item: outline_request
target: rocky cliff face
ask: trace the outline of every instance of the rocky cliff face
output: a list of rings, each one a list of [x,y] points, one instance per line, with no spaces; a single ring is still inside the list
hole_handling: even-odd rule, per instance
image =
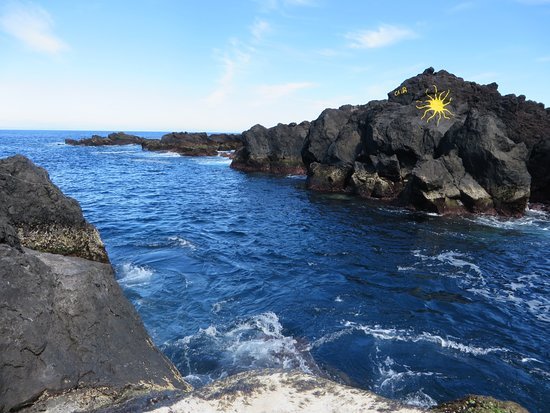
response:
[[[445,71],[436,72],[431,68],[404,82],[388,95],[388,100],[370,102],[365,105],[327,109],[312,123],[302,150],[302,156],[308,170],[308,187],[317,190],[355,193],[363,197],[381,199],[436,213],[495,212],[505,215],[521,215],[530,198],[540,202],[550,202],[549,182],[548,143],[550,139],[550,110],[539,104],[511,95],[503,96],[498,93],[496,83],[485,86],[465,81]]]
[[[95,228],[86,222],[76,201],[63,195],[50,181],[46,171],[20,156],[0,160],[0,291],[0,412],[23,408],[43,399],[69,391],[80,393],[80,405],[106,403],[138,393],[161,389],[187,389],[186,385],[171,363],[155,348],[131,304],[126,300],[116,281],[102,242]]]
[[[301,156],[301,150],[306,136],[309,130],[310,122],[303,122],[299,124],[293,123],[287,125],[283,124],[279,124],[271,128],[266,128],[261,125],[256,125],[242,134],[243,142],[243,147],[235,153],[231,167],[238,170],[249,171],[267,172],[277,174],[301,174],[305,173],[305,166],[302,161]]]

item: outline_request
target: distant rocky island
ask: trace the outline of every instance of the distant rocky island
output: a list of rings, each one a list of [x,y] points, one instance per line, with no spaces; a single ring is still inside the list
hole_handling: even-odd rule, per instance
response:
[[[172,132],[161,137],[161,139],[148,139],[123,132],[117,132],[105,136],[94,135],[90,138],[78,140],[70,139],[65,140],[66,144],[74,146],[109,146],[135,144],[141,145],[143,150],[174,152],[184,156],[215,156],[221,151],[233,151],[242,147],[242,140],[240,134],[210,134],[204,133]]]
[[[506,216],[521,216],[530,202],[544,209],[550,209],[550,109],[539,103],[527,100],[523,95],[500,95],[497,84],[482,85],[467,81],[445,71],[428,68],[422,73],[404,81],[388,94],[388,99],[355,106],[350,105],[324,110],[315,121],[277,125],[268,129],[258,124],[241,134],[171,133],[156,141],[120,132],[104,137],[95,136],[80,141],[66,140],[69,145],[111,145],[140,144],[144,150],[170,151],[192,156],[212,156],[221,151],[235,151],[231,167],[240,171],[279,174],[307,174],[307,188],[318,191],[348,193],[422,211],[440,214],[496,214]]]

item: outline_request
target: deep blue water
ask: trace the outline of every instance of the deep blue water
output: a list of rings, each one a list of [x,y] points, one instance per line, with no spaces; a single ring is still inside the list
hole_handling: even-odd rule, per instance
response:
[[[187,158],[172,154],[144,152],[137,146],[109,147],[70,147],[63,144],[64,138],[89,137],[93,132],[0,132],[0,158],[21,152],[48,170],[52,179],[64,192],[79,201],[88,220],[98,227],[126,295],[134,303],[153,339],[174,362],[191,383],[200,385],[235,372],[264,367],[298,368],[327,375],[337,380],[412,404],[425,406],[471,393],[518,401],[533,412],[546,412],[550,401],[550,297],[547,279],[550,273],[550,216],[531,211],[522,219],[502,221],[495,218],[446,218],[393,209],[341,195],[324,195],[305,190],[303,178],[246,174],[231,170],[225,157]],[[157,138],[162,133],[141,134]]]

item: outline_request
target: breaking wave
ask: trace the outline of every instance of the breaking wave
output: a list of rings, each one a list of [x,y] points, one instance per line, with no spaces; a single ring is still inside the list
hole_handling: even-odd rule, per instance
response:
[[[155,272],[149,268],[145,266],[140,266],[130,263],[125,263],[120,267],[119,274],[119,282],[124,285],[129,286],[133,285],[137,285],[148,282]]]
[[[305,372],[311,373],[317,369],[307,350],[307,346],[300,343],[294,337],[285,335],[279,319],[274,312],[266,312],[240,321],[228,326],[212,325],[206,328],[200,328],[196,333],[170,343],[165,343],[163,349],[177,365],[190,383],[196,386],[201,386],[217,379],[223,378],[229,375],[248,370],[269,368],[298,369]]]

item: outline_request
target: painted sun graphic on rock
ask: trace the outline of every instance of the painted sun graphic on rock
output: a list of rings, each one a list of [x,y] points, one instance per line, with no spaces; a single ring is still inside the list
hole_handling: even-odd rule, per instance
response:
[[[450,90],[439,92],[436,85],[433,85],[434,89],[434,94],[430,96],[429,89],[426,90],[427,99],[423,101],[417,101],[416,108],[424,111],[422,118],[422,120],[429,114],[430,114],[426,121],[427,123],[431,120],[437,117],[437,126],[442,118],[448,119],[455,115],[450,110],[446,108],[452,101],[452,97],[449,99]]]

